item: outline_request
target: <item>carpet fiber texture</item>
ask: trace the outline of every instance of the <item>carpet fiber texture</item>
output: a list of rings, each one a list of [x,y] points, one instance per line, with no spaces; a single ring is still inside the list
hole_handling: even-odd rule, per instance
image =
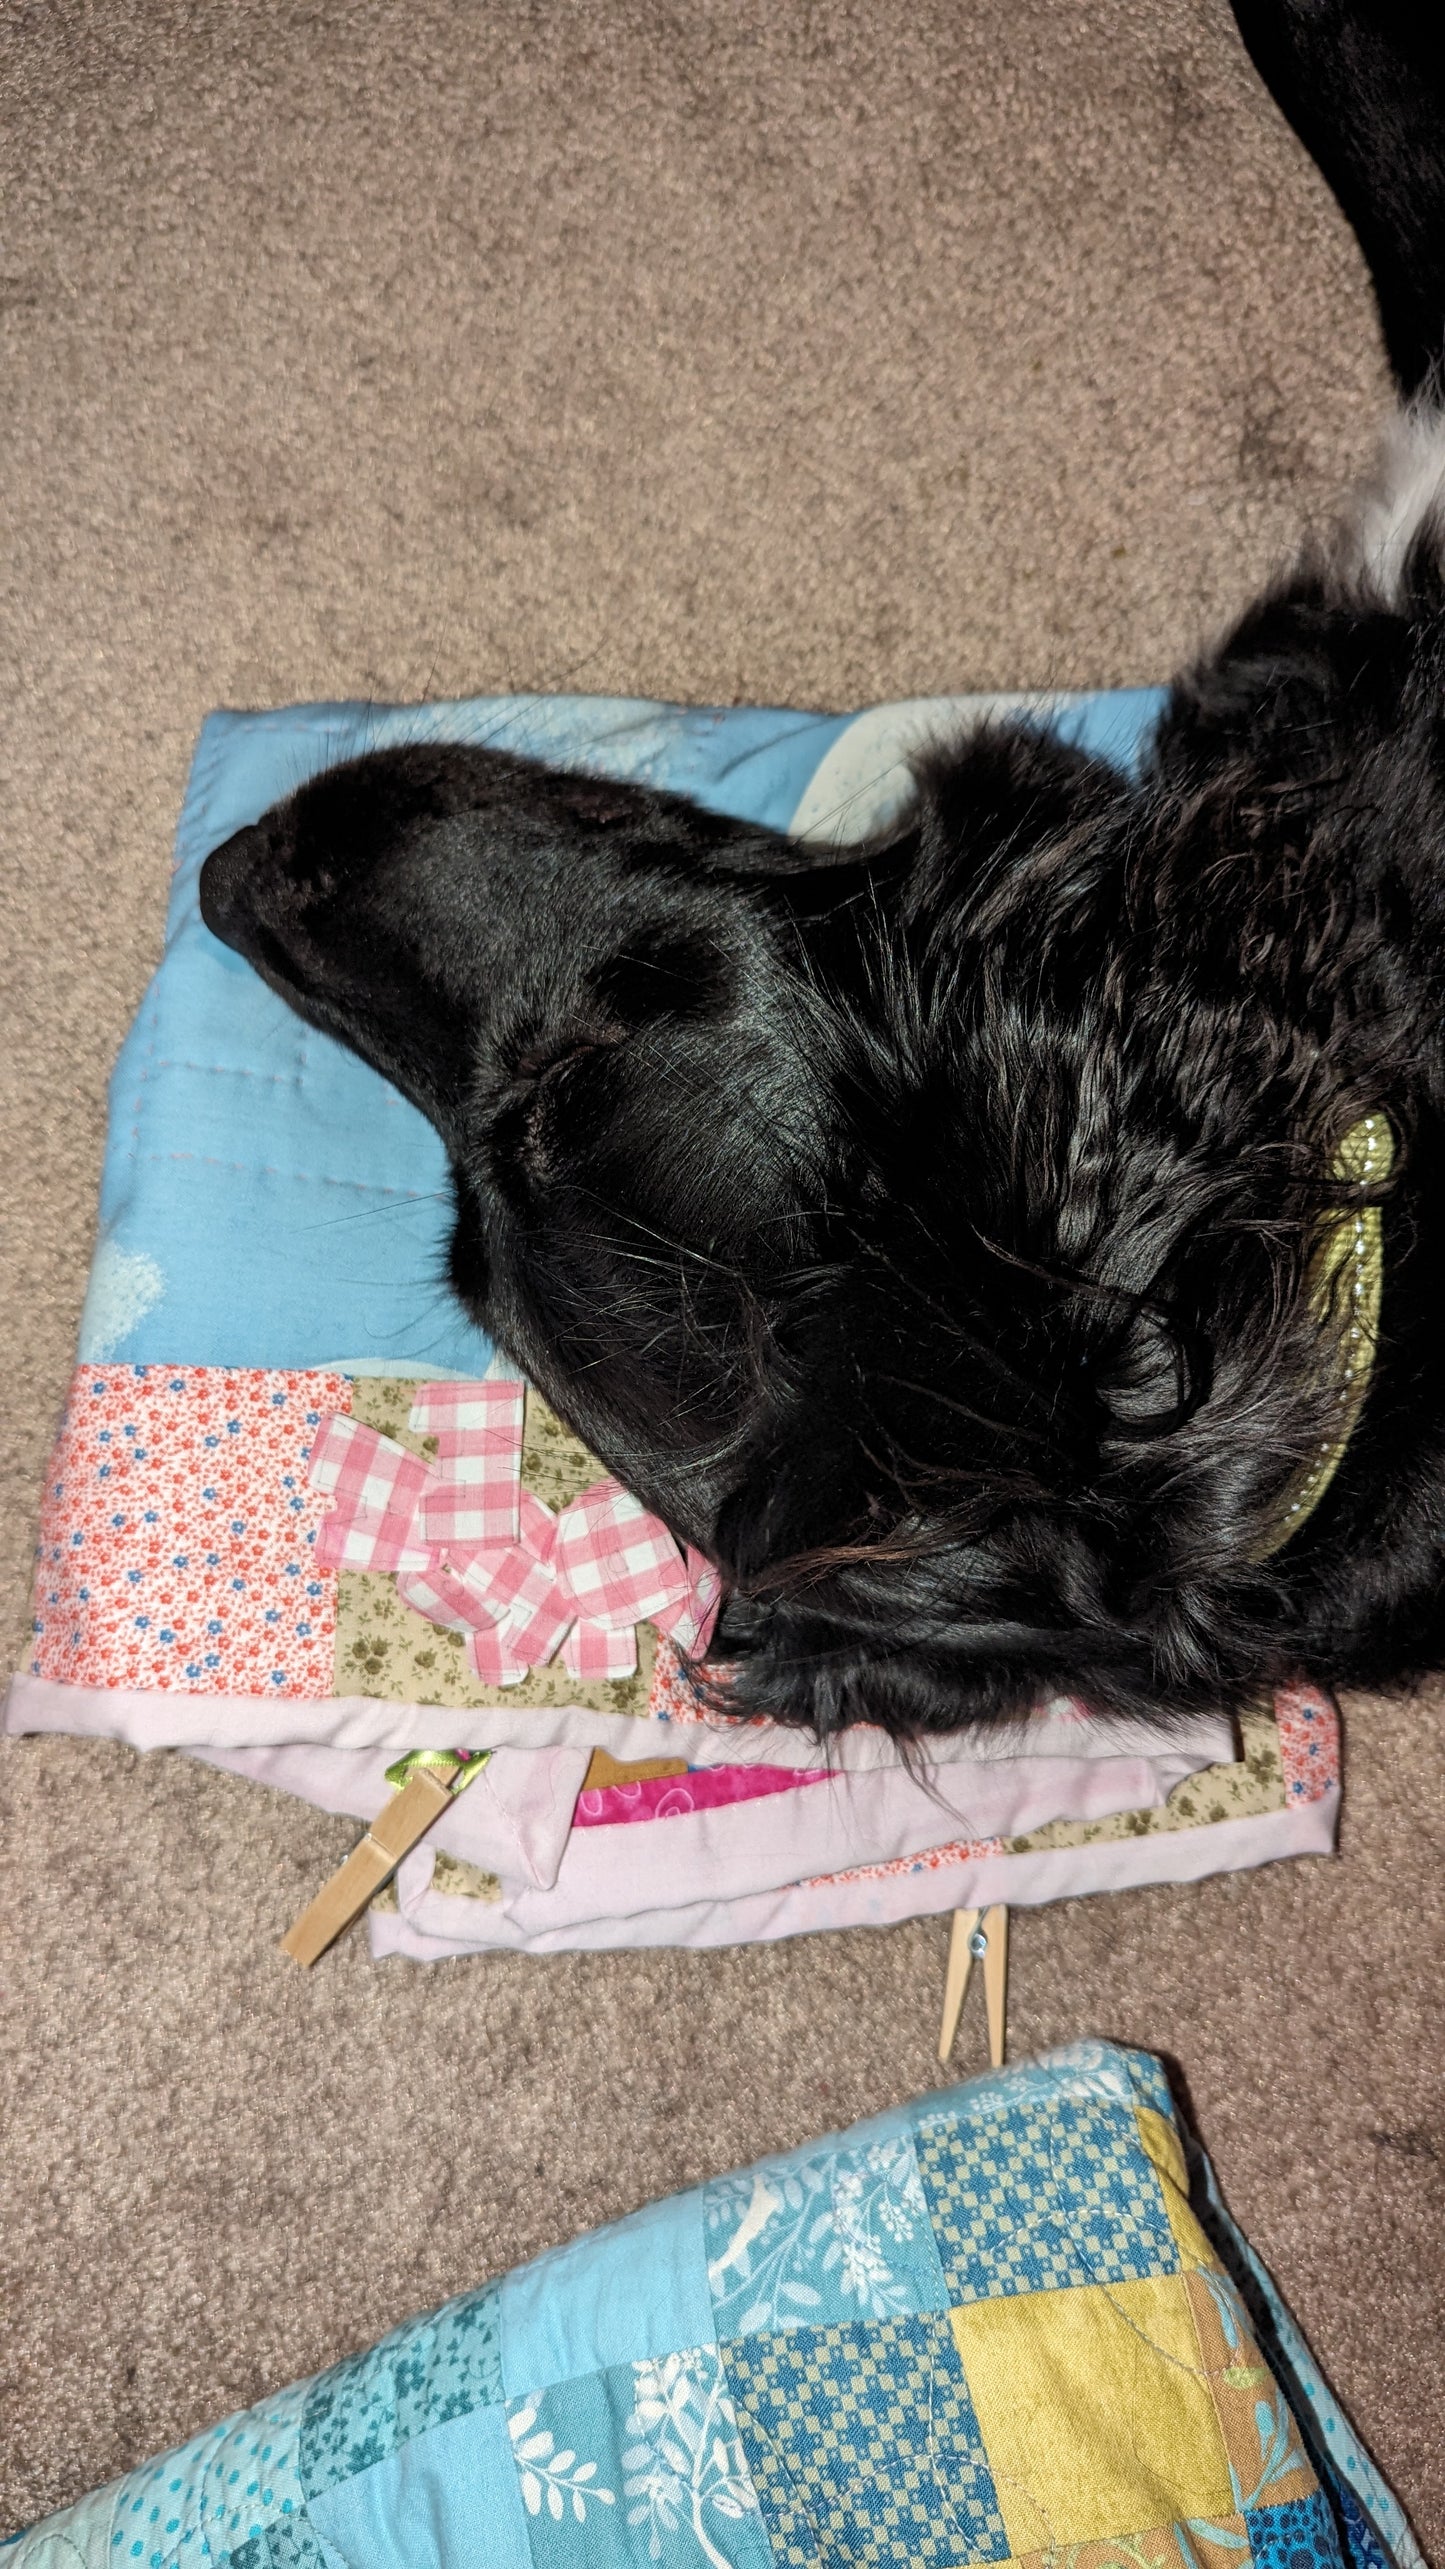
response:
[[[198,721],[213,704],[551,687],[840,705],[920,691],[1153,680],[1231,612],[1363,461],[1386,396],[1364,276],[1347,231],[1251,74],[1220,0],[589,0],[227,0],[12,0],[0,17],[3,850],[0,883],[3,989],[4,1645],[19,1652],[37,1480],[70,1360],[92,1230],[106,1071],[158,949],[169,838]],[[274,1942],[353,1831],[172,1757],[27,1742],[1,1750],[0,2530],[582,2225],[927,2087],[946,1938],[941,1923],[737,1953],[371,1967],[356,1939],[304,1978]],[[1011,2029],[1018,2050],[1095,2030],[1173,2055],[1231,2198],[1420,2528],[1445,2553],[1445,2048],[1440,2039],[1445,1732],[1439,1708],[1351,1703],[1341,1860],[1020,1916]],[[977,2066],[982,2032],[971,2009],[958,2065]]]

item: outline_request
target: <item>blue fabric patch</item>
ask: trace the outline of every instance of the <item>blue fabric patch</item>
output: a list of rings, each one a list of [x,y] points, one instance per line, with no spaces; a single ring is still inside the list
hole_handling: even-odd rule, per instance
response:
[[[450,2304],[434,2314],[404,2324],[365,2353],[336,2366],[313,2381],[307,2397],[300,2438],[300,2477],[308,2500],[347,2477],[372,2467],[427,2431],[501,2400],[502,2390],[497,2287],[490,2286]]]
[[[1012,2110],[1033,2099],[1089,2101],[1131,2109],[1137,2104],[1151,2108],[1171,2122],[1177,2119],[1174,2103],[1162,2065],[1152,2055],[1096,2041],[1079,2040],[1007,2069],[984,2074],[960,2090],[945,2093],[948,2105],[963,2120],[985,2119],[999,2109]],[[926,2120],[931,2100],[924,2100],[916,2112]]]
[[[403,2569],[459,2569],[459,2564],[484,2564],[484,2569],[531,2569],[531,2558],[503,2410],[492,2406],[428,2430],[353,2478],[337,2483],[312,2503],[311,2515],[330,2552],[350,2569],[377,2569],[380,2563]]]
[[[696,2191],[668,2199],[546,2254],[506,2276],[500,2287],[502,2371],[508,2398],[525,2397],[547,2386],[619,2364],[674,2354],[710,2341],[715,2334],[703,2247],[701,2195]]]
[[[723,2350],[745,2451],[777,2561],[788,2569],[863,2569],[958,2569],[958,2563],[1003,2560],[1010,2549],[965,2377],[946,2315],[923,2315],[741,2339]]]
[[[758,2169],[717,2181],[704,2189],[704,2230],[716,2330],[721,2339],[791,2326],[944,2309],[948,2298],[919,2173],[913,2136],[907,2133],[858,2148],[825,2149],[786,2166]]]
[[[218,2559],[215,2569],[327,2569],[327,2554],[307,2514],[301,2513],[277,2520],[238,2548]]]
[[[1159,688],[1129,688],[1084,695],[1050,713],[1048,726],[1058,737],[1130,773],[1137,772],[1146,754],[1154,730],[1166,707],[1168,690]]]
[[[1245,2517],[1255,2569],[1342,2569],[1343,2557],[1336,2529],[1323,2493],[1317,2491],[1309,2497],[1288,2501],[1273,2507],[1247,2510]]]
[[[107,2559],[112,2569],[163,2569],[171,2561],[185,2564],[220,2558],[257,2540],[274,2526],[305,2515],[298,2451],[308,2386],[302,2384],[274,2395],[250,2411],[228,2419],[67,2511],[66,2528],[82,2557]]]
[[[393,709],[341,704],[211,716],[202,730],[178,830],[166,952],[113,1072],[98,1244],[80,1339],[84,1359],[299,1367],[349,1359],[478,1375],[491,1350],[435,1279],[443,1270],[452,1206],[445,1157],[434,1131],[385,1081],[331,1039],[305,1027],[244,962],[209,936],[200,919],[196,883],[205,854],[317,771],[358,752],[430,739],[501,747],[681,792],[744,819],[785,831],[809,779],[853,718],[764,708],[684,708],[629,700],[516,698]],[[1140,689],[1055,706],[1048,717],[1062,734],[1125,763],[1136,754],[1163,698]]]
[[[1390,2557],[1369,2518],[1353,2491],[1341,2480],[1333,2485],[1331,2492],[1344,2533],[1349,2557],[1354,2569],[1392,2569]]]
[[[510,2404],[509,2421],[514,2458],[536,2569],[643,2569],[659,2560],[676,2569],[769,2569],[772,2561],[719,2353],[710,2345],[604,2371]]]
[[[1139,2104],[1156,2112],[1168,2122],[1176,2121],[1174,2103],[1166,2076],[1159,2061],[1150,2055],[1136,2051],[1127,2051],[1120,2054]]]
[[[907,2116],[912,2127],[921,2130],[942,2117],[965,2127],[1037,2104],[1047,2109],[1060,2100],[1099,2104],[1131,2111],[1139,2103],[1151,2106],[1173,2122],[1176,2113],[1162,2070],[1149,2056],[1093,2040],[1080,2040],[1023,2062],[979,2075],[961,2087],[939,2091],[918,2101]],[[871,2136],[874,2125],[859,2125],[849,2138]]]
[[[919,2165],[951,2302],[957,2303],[1092,2284],[1115,2283],[1178,2272],[1180,2260],[1160,2189],[1143,2149],[1131,2108],[1055,2095],[985,2119],[928,2118],[918,2136]]]

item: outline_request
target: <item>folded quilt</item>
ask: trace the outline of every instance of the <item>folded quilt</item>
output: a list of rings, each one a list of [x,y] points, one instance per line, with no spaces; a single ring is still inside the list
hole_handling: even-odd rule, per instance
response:
[[[687,1673],[716,1609],[716,1577],[617,1486],[436,1287],[450,1210],[442,1147],[416,1111],[363,1064],[302,1024],[200,921],[195,884],[205,852],[311,771],[359,748],[430,736],[480,740],[693,793],[714,806],[807,835],[859,836],[898,805],[911,749],[1001,709],[1002,699],[935,700],[844,716],[521,698],[389,712],[341,706],[209,719],[180,822],[166,951],[113,1078],[101,1219],[77,1366],[43,1497],[31,1650],[6,1699],[6,1729],[85,1733],[178,1749],[368,1823],[384,1808],[396,1759],[418,1749],[487,1750],[489,1763],[410,1857],[371,1918],[375,1949],[423,1956],[493,1947],[722,1942],[1204,1873],[1331,1847],[1338,1801],[1337,1733],[1329,1700],[1300,1688],[1234,1726],[1194,1720],[1162,1742],[1059,1700],[995,1739],[933,1742],[918,1772],[866,1726],[828,1748],[766,1722],[732,1723]],[[1101,753],[1128,760],[1160,701],[1144,691],[1026,707]]]
[[[721,1946],[1000,1904],[1021,1906],[1157,1882],[1186,1882],[1295,1855],[1327,1853],[1333,1845],[1339,1802],[1338,1723],[1330,1698],[1307,1687],[1280,1693],[1272,1709],[1245,1717],[1239,1751],[1226,1763],[1193,1767],[1167,1795],[1095,1818],[1067,1815],[1013,1835],[952,1837],[909,1854],[855,1861],[834,1871],[802,1875],[814,1795],[792,1808],[779,1839],[783,1882],[751,1890],[741,1887],[750,1861],[739,1836],[720,1845],[717,1866],[685,1859],[677,1820],[646,1831],[573,1832],[554,1886],[511,1893],[496,1874],[457,1859],[435,1842],[452,1815],[405,1859],[370,1917],[373,1952],[426,1959],[487,1949],[545,1951],[657,1945]],[[956,1768],[922,1776],[923,1795],[950,1790]],[[860,1794],[859,1834],[873,1826],[868,1797]],[[609,1835],[627,1840],[594,1858],[593,1844]],[[641,1833],[650,1841],[646,1855],[636,1855],[630,1842]]]
[[[377,2346],[228,2420],[17,2538],[19,2569],[556,2569],[1198,2569],[1424,2569],[1404,2514],[1319,2377],[1279,2295],[1224,2210],[1207,2161],[1180,2120],[1157,2061],[1101,2045],[1078,2045],[935,2096],[635,2213],[396,2329]]]

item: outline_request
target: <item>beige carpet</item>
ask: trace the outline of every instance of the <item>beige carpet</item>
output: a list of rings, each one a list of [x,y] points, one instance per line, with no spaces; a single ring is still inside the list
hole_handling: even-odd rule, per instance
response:
[[[106,1071],[157,951],[170,834],[198,721],[212,704],[554,686],[838,705],[922,690],[1154,678],[1231,609],[1363,455],[1384,393],[1364,282],[1349,235],[1253,80],[1220,0],[496,0],[8,0],[3,44],[0,507],[3,511],[3,1262],[6,1653],[19,1650],[34,1492],[71,1353],[91,1235]],[[0,2525],[18,2523],[440,2296],[618,2209],[926,2086],[945,1938],[936,1924],[729,1955],[370,1967],[356,1942],[303,1980],[273,1940],[350,1831],[178,1760],[27,1742],[3,1750]],[[1438,1715],[1353,1705],[1342,1861],[1020,1917],[1013,2018],[1019,2048],[1094,2029],[1160,2047],[1181,2063],[1229,2193],[1420,2526],[1445,2556],[1445,2074],[1441,2054],[1445,1742]]]

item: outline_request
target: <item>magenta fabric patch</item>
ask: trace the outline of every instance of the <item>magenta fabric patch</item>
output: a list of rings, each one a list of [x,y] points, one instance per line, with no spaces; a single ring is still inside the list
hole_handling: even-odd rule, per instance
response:
[[[223,1694],[323,1697],[332,1693],[337,1577],[314,1557],[323,1500],[308,1485],[308,1458],[323,1415],[350,1407],[350,1384],[331,1372],[97,1365],[77,1369],[45,1489],[39,1538],[31,1671],[39,1677],[72,1684]]]
[[[692,1770],[684,1776],[646,1778],[634,1783],[616,1784],[580,1792],[574,1814],[573,1827],[598,1827],[679,1816],[761,1798],[830,1780],[830,1769],[795,1770],[772,1766],[721,1767]]]

